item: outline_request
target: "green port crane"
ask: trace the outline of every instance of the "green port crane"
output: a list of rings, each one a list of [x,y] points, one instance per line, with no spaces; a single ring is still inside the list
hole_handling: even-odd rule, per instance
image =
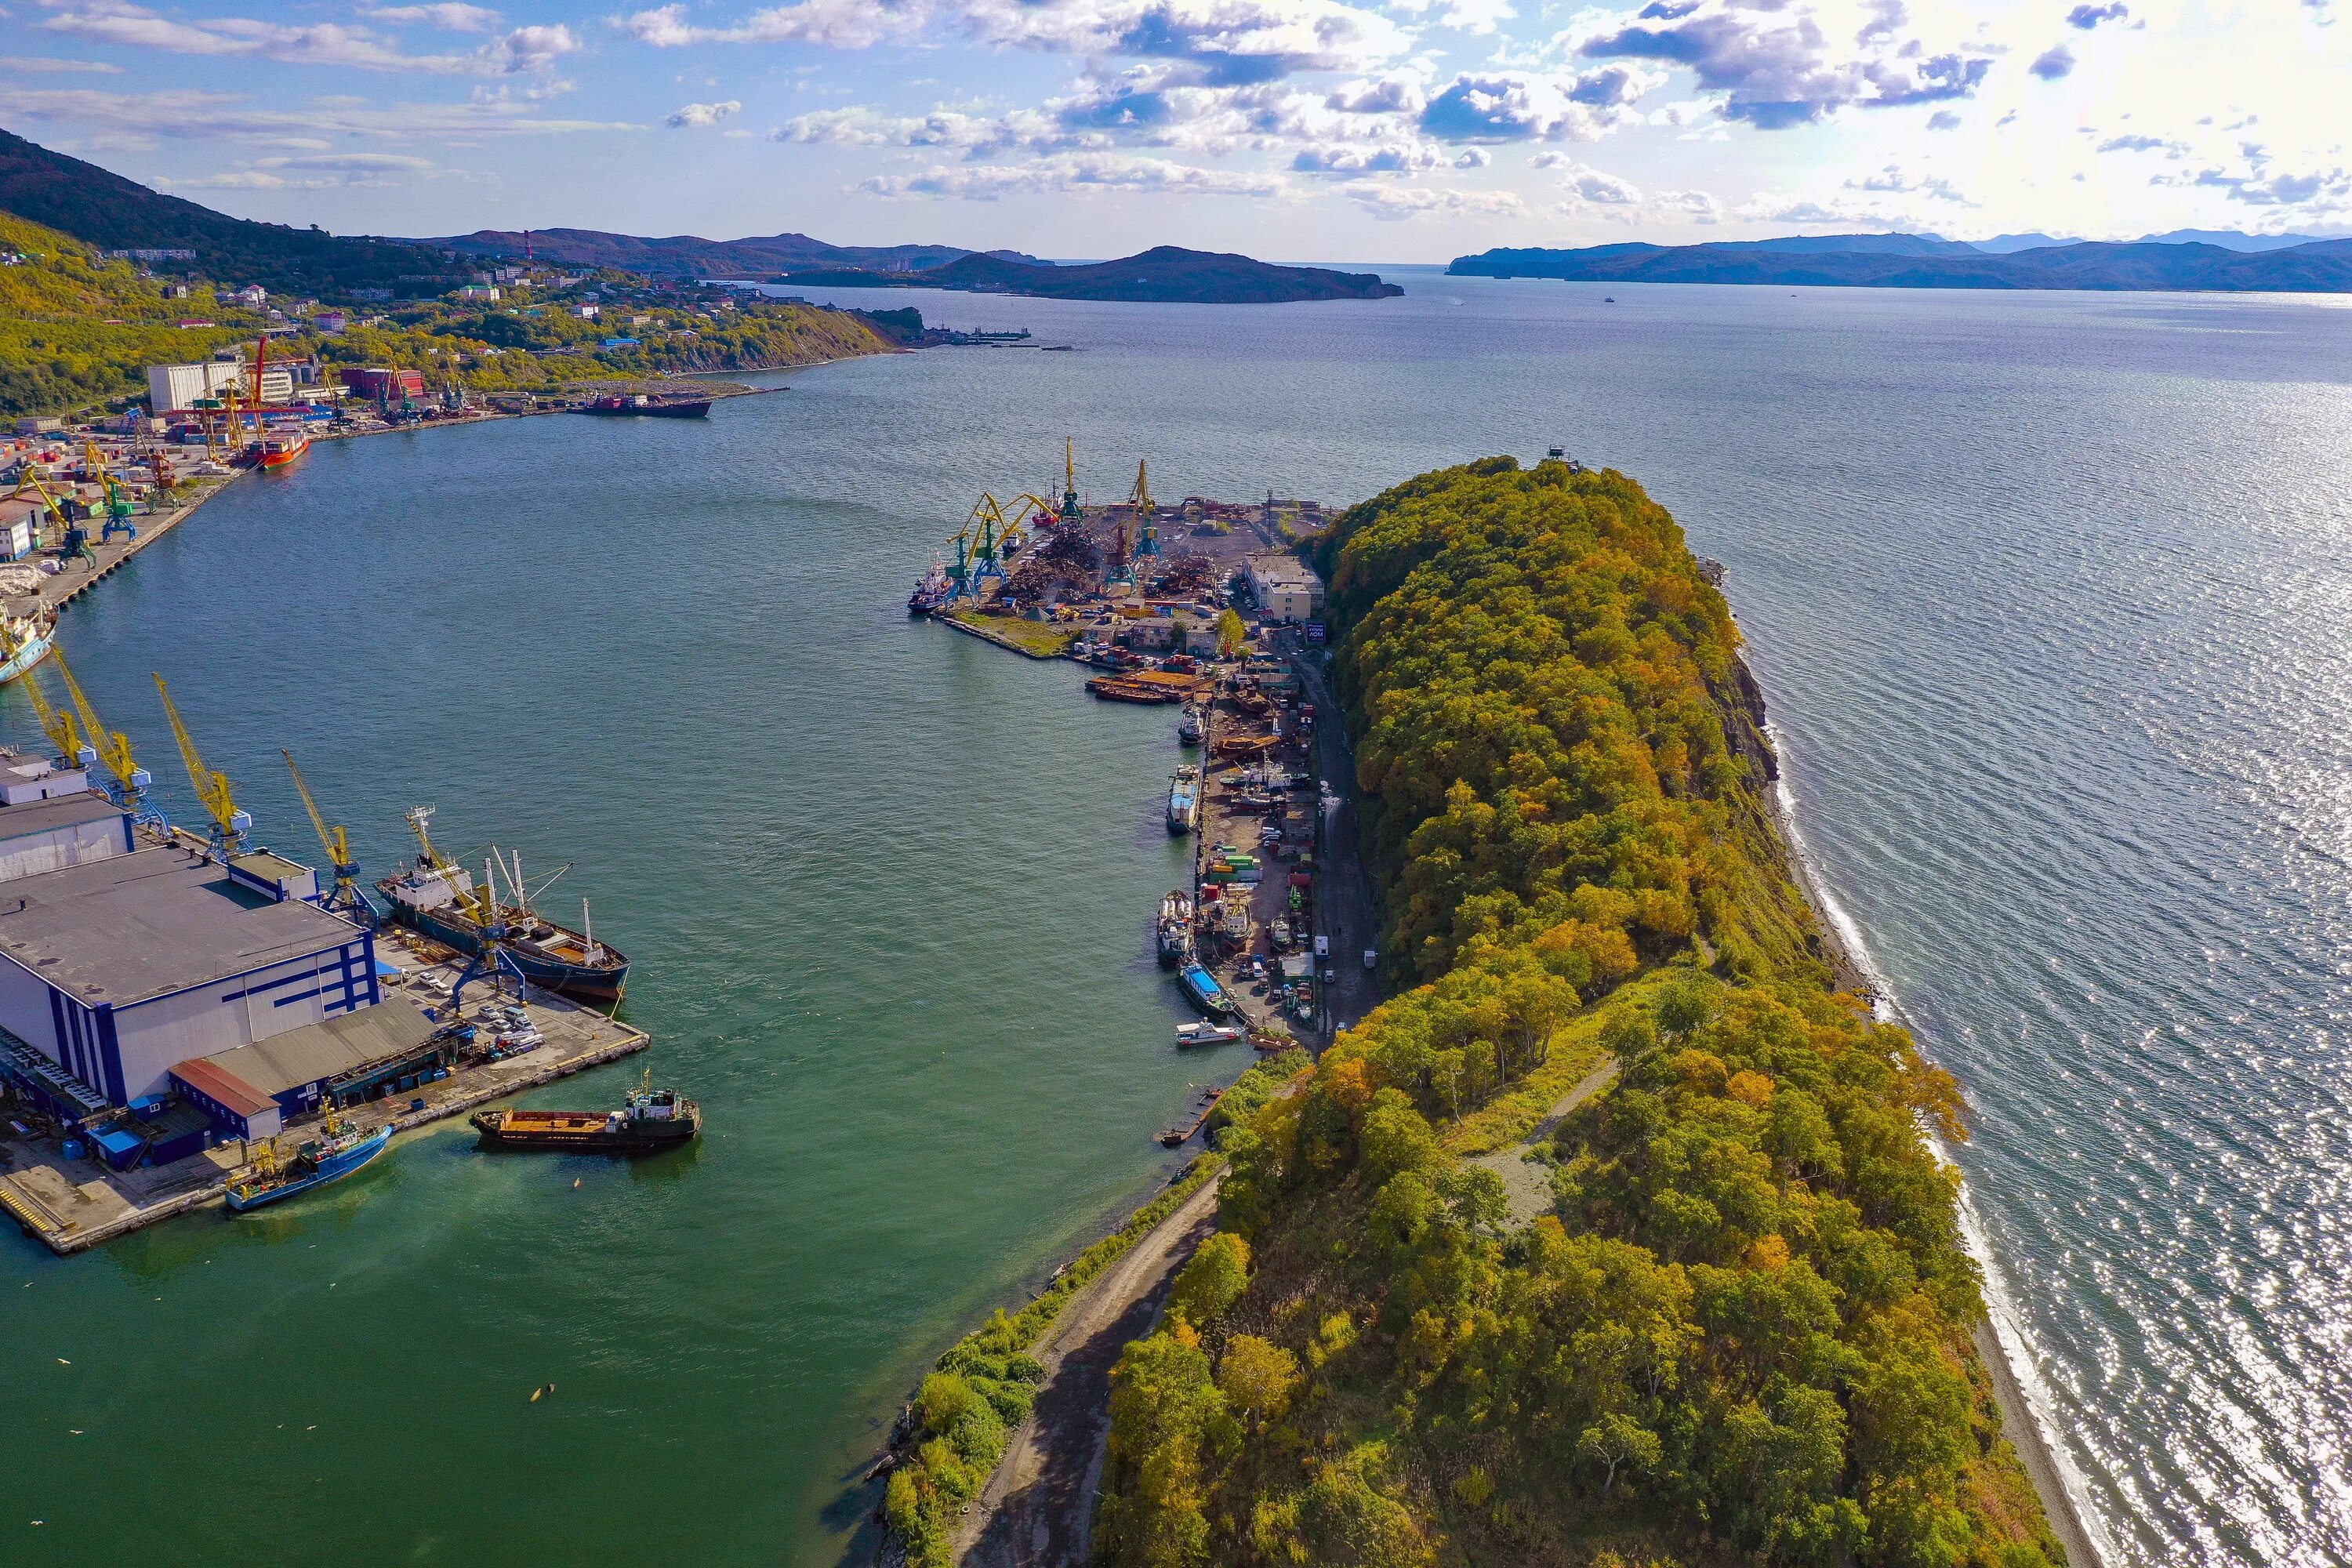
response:
[[[40,689],[37,679],[28,674],[21,685],[34,707],[41,727],[57,750],[60,764],[68,767],[86,767],[97,760],[97,752],[82,740],[75,715],[70,711],[61,711],[51,705]]]
[[[160,672],[152,676],[197,795],[215,826],[211,839],[213,853],[225,865],[239,849],[245,834],[251,829],[251,816],[236,806],[228,778],[206,766],[172,698]]]
[[[1003,578],[1000,550],[1000,534],[1010,531],[999,504],[991,493],[984,492],[967,520],[967,529],[974,521],[980,524],[979,542],[973,554],[971,592],[977,595],[981,582],[988,577]]]
[[[1129,500],[1139,530],[1135,553],[1137,559],[1160,554],[1156,525],[1156,503],[1149,492],[1147,464],[1139,460],[1137,479]]]
[[[323,902],[325,908],[345,911],[362,924],[372,925],[371,912],[361,898],[356,879],[359,868],[351,852],[346,827],[341,825],[329,826],[289,750],[281,748],[289,771],[331,865],[335,880],[333,890]]]
[[[1060,508],[1060,520],[1065,526],[1075,528],[1082,526],[1084,521],[1084,510],[1076,483],[1074,437],[1066,437],[1066,482]]]
[[[170,826],[160,812],[143,803],[143,792],[152,780],[149,772],[137,764],[127,735],[105,729],[74,674],[61,648],[52,648],[51,659],[68,690],[79,721],[86,744],[114,778],[106,792],[115,804],[136,814],[138,819],[163,831]]]

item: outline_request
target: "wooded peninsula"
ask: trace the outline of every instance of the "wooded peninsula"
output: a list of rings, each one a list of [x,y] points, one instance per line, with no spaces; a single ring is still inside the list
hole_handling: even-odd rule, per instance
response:
[[[1880,1564],[1907,1568],[2043,1568],[2064,1558],[2001,1419],[1970,1332],[1986,1310],[1956,1216],[1957,1177],[1927,1143],[1968,1133],[1958,1087],[1837,981],[1767,800],[1772,760],[1731,616],[1666,511],[1623,475],[1495,458],[1417,478],[1353,509],[1318,546],[1389,955],[1402,990],[1227,1132],[1218,1231],[1177,1279],[1160,1330],[1128,1345],[1116,1373],[1097,1554],[1112,1564],[1519,1565]],[[1540,1216],[1522,1224],[1487,1153],[1522,1140],[1570,1086],[1612,1060],[1617,1076],[1534,1145],[1550,1182]]]

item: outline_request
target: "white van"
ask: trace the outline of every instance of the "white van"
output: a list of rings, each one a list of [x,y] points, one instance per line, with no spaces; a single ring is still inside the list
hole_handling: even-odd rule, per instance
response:
[[[1329,957],[1329,940],[1327,935],[1318,934],[1314,940],[1314,949],[1317,958],[1320,959]]]

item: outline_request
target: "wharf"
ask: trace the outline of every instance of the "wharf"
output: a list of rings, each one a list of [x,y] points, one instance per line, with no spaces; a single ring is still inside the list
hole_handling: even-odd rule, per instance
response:
[[[242,476],[241,471],[224,478],[190,481],[202,489],[169,510],[133,517],[138,537],[129,540],[89,541],[92,559],[68,562],[58,572],[43,575],[34,592],[7,597],[4,604],[8,614],[21,616],[61,610],[173,529],[207,501]]]
[[[218,1202],[229,1187],[250,1173],[242,1144],[233,1141],[165,1166],[113,1173],[95,1159],[66,1160],[54,1139],[24,1139],[0,1121],[0,1205],[29,1234],[60,1255],[76,1253],[148,1225]],[[445,1079],[349,1109],[340,1114],[363,1130],[389,1124],[397,1132],[421,1127],[644,1049],[651,1041],[646,1033],[562,998],[537,994],[526,1005],[545,1043],[521,1057],[461,1066]],[[403,972],[386,979],[383,1006],[440,1005],[463,966],[430,943],[382,942],[377,952]],[[279,1137],[299,1142],[306,1128],[294,1126]]]

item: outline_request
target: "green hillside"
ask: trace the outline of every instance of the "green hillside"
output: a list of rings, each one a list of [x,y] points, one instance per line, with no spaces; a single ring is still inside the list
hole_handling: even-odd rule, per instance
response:
[[[2062,1555],[2002,1426],[1969,1332],[1985,1313],[1948,1176],[1921,1135],[1967,1136],[1955,1083],[1833,982],[1762,795],[1769,757],[1737,660],[1738,632],[1669,515],[1624,476],[1496,458],[1413,479],[1351,510],[1320,547],[1338,632],[1333,668],[1353,738],[1398,994],[1348,1032],[1295,1085],[1230,1131],[1217,1235],[1176,1279],[1164,1328],[1128,1346],[1115,1373],[1096,1561],[1111,1565],[1570,1568],[2045,1568]],[[1612,1059],[1617,1079],[1561,1121],[1531,1169],[1510,1150],[1597,1065]]]
[[[257,332],[262,321],[253,313],[222,306],[207,286],[195,286],[187,299],[168,299],[164,283],[142,279],[128,262],[104,260],[91,247],[49,228],[0,213],[0,250],[18,258],[0,268],[0,416],[68,412],[138,395],[143,388],[146,364],[208,359],[215,346]],[[175,323],[187,319],[210,320],[214,328],[181,329]]]
[[[62,232],[100,249],[194,249],[196,257],[177,268],[230,287],[257,282],[271,291],[339,300],[356,289],[381,289],[403,297],[440,294],[466,280],[470,268],[422,247],[392,242],[337,237],[320,231],[239,219],[154,190],[0,130],[0,210]]]

